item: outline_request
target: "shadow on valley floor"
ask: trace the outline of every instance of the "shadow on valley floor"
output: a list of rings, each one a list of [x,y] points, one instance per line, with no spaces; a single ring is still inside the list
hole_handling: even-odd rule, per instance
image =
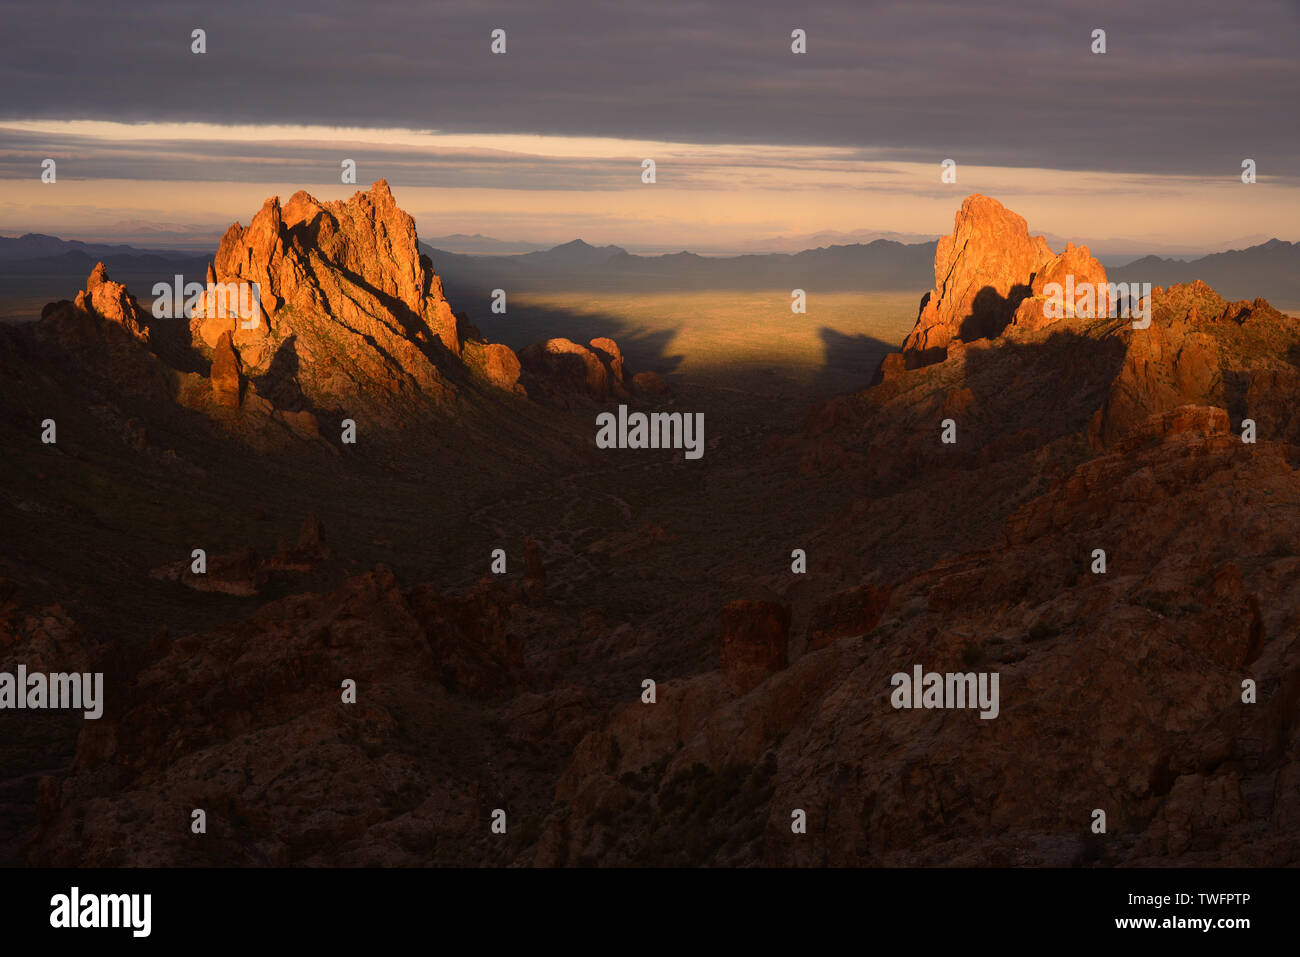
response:
[[[782,397],[798,402],[818,400],[867,388],[883,356],[897,349],[899,344],[877,336],[889,326],[868,310],[858,316],[839,306],[846,321],[813,325],[777,313],[754,296],[736,301],[735,307],[720,306],[715,297],[672,297],[661,314],[652,300],[630,297],[626,311],[603,294],[593,293],[592,308],[585,304],[583,291],[573,291],[539,302],[524,294],[508,301],[508,314],[491,314],[486,290],[448,288],[449,301],[466,310],[469,319],[488,341],[501,342],[516,350],[551,337],[564,337],[584,344],[601,335],[615,339],[626,358],[629,373],[652,371],[664,376],[676,375],[677,384],[723,389],[729,393],[751,391],[757,396]],[[876,333],[858,332],[854,326]]]
[[[869,387],[875,372],[885,355],[897,351],[897,346],[864,334],[849,335],[828,327],[822,327],[817,331],[823,347],[823,365],[809,386],[813,398],[826,398],[839,394],[857,392]]]

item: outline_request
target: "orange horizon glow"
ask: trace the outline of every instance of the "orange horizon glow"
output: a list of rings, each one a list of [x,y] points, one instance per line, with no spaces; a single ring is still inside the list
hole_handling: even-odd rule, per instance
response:
[[[977,191],[994,197],[1029,220],[1030,228],[1082,243],[1120,239],[1160,246],[1174,243],[1219,248],[1236,239],[1293,238],[1300,208],[1300,187],[1260,170],[1257,183],[1246,186],[1232,169],[1217,179],[1022,168],[957,165],[957,183],[941,184],[938,163],[901,162],[848,147],[700,144],[606,138],[497,134],[473,135],[394,129],[30,120],[0,122],[0,130],[41,136],[59,166],[56,184],[41,183],[38,158],[27,177],[6,179],[0,201],[0,233],[38,232],[93,241],[141,242],[129,224],[172,224],[201,236],[218,234],[233,221],[246,222],[268,197],[305,189],[322,200],[343,199],[381,177],[388,180],[400,205],[415,217],[421,237],[474,232],[505,240],[556,244],[580,237],[594,244],[724,248],[776,237],[868,230],[935,236],[949,233],[962,198]],[[135,178],[132,168],[163,162],[174,177],[203,163],[223,163],[222,178]],[[305,154],[314,181],[286,182],[279,153],[289,146]],[[340,183],[335,156],[356,159],[357,184]],[[78,174],[88,154],[116,175],[84,178]],[[657,163],[657,183],[641,183],[641,160],[648,157]],[[474,185],[485,166],[508,184]],[[219,143],[233,154],[208,155],[204,143]],[[432,176],[447,185],[424,185]]]

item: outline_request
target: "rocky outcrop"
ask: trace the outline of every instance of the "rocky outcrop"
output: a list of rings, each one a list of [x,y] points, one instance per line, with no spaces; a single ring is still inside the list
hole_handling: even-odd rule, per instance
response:
[[[1029,296],[1019,303],[1011,323],[1012,331],[1033,331],[1044,328],[1064,319],[1079,318],[1091,319],[1108,316],[1111,310],[1107,277],[1103,265],[1091,255],[1087,246],[1077,247],[1068,241],[1065,250],[1038,268],[1032,276]]]
[[[1143,330],[1123,322],[1110,334],[1125,341],[1124,360],[1088,430],[1093,446],[1107,448],[1146,419],[1185,404],[1235,405],[1241,417],[1266,422],[1273,438],[1300,438],[1300,423],[1294,421],[1293,410],[1279,403],[1280,397],[1300,386],[1300,373],[1294,363],[1270,348],[1292,324],[1265,301],[1228,303],[1200,282],[1151,291],[1151,325]]]
[[[1079,403],[1090,402],[1084,435],[1094,449],[1107,449],[1150,417],[1190,403],[1226,407],[1234,420],[1267,416],[1271,437],[1300,440],[1300,419],[1274,400],[1300,385],[1300,366],[1277,348],[1295,336],[1291,321],[1263,300],[1227,303],[1203,282],[1151,290],[1146,302],[1131,291],[1127,302],[1111,303],[1106,271],[1085,246],[1070,244],[1055,257],[1040,239],[1030,240],[1022,219],[986,197],[971,196],[958,212],[953,234],[940,242],[936,256],[936,284],[901,352],[885,356],[872,384],[871,403],[903,406],[911,411],[883,418],[879,427],[926,459],[934,454],[934,445],[916,433],[912,416],[950,418],[967,427],[993,426],[1001,442],[1018,443],[1030,438],[995,424],[1017,423],[1045,435],[1073,432]],[[1054,381],[1069,414],[1028,394],[1041,372],[1043,382]],[[917,392],[911,369],[942,366],[942,395],[928,386]],[[820,460],[850,464],[854,459],[823,447]],[[817,409],[815,420],[833,424],[834,402]],[[975,454],[972,444],[946,455],[949,462]],[[981,429],[982,459],[992,453]],[[882,463],[899,463],[905,456],[880,456]],[[1025,373],[1025,362],[1051,366]],[[991,311],[980,312],[977,288]],[[1134,309],[1139,305],[1150,321],[1144,325]]]
[[[871,584],[866,584],[831,595],[814,610],[810,624],[807,649],[811,651],[824,647],[841,638],[867,634],[878,624],[890,598],[891,591],[887,586],[883,587]]]
[[[413,219],[397,206],[385,180],[343,202],[322,203],[300,190],[282,208],[278,198],[268,199],[246,228],[236,223],[226,231],[209,271],[207,282],[241,291],[239,284],[256,284],[258,305],[249,316],[237,315],[210,296],[190,321],[196,344],[212,350],[227,332],[249,377],[259,382],[259,391],[277,405],[290,408],[295,401],[322,409],[373,407],[395,409],[445,401],[452,392],[439,366],[461,355],[461,339],[454,316],[429,259],[419,252]]]
[[[169,337],[156,365],[173,397],[192,408],[241,412],[216,416],[227,428],[274,437],[277,427],[260,428],[269,419],[302,438],[317,438],[320,420],[374,412],[370,426],[380,431],[445,405],[474,381],[565,408],[577,401],[628,397],[623,355],[614,340],[600,336],[587,347],[559,337],[528,348],[522,357],[503,344],[486,342],[466,317],[453,313],[429,258],[420,253],[413,218],[398,207],[386,182],[382,180],[346,201],[322,202],[300,190],[282,205],[278,196],[268,199],[246,228],[237,222],[227,230],[206,273],[207,293],[194,299],[188,338]],[[74,329],[67,319],[89,315],[117,326],[152,349],[150,325],[134,298],[98,264],[76,302],[52,303],[43,310],[48,335],[83,345],[92,329]],[[208,381],[195,383],[179,370],[202,368],[204,358],[210,362]],[[648,390],[661,393],[658,379],[645,379]]]
[[[943,360],[949,341],[957,337],[967,342],[999,335],[1013,317],[1021,302],[1029,295],[1036,273],[1054,257],[1043,236],[1030,237],[1025,219],[989,197],[974,194],[966,198],[956,216],[952,234],[939,239],[935,257],[935,287],[924,299],[915,327],[901,348],[907,368],[914,368]]]
[[[297,539],[293,544],[281,542],[276,552],[266,564],[267,570],[282,571],[310,571],[331,557],[332,551],[327,543],[323,525],[317,515],[309,514],[304,520]]]
[[[239,408],[242,396],[242,379],[238,357],[234,351],[230,331],[222,333],[215,347],[210,376],[214,400],[220,405],[230,408]]]
[[[598,355],[609,370],[612,382],[620,384],[624,382],[624,358],[619,347],[613,339],[606,337],[598,337],[590,341],[590,348]]]
[[[195,571],[193,559],[183,559],[151,570],[150,575],[154,580],[177,582],[195,591],[219,593],[238,596],[250,596],[258,594],[267,581],[268,574],[263,560],[254,548],[246,547],[229,552],[204,556],[203,570]]]
[[[923,300],[916,326],[906,339],[900,353],[887,356],[878,371],[877,382],[895,376],[900,372],[943,361],[956,344],[1039,330],[1065,319],[1102,317],[1110,312],[1106,272],[1086,247],[1068,243],[1062,253],[1054,255],[1042,236],[1030,237],[1025,219],[988,197],[976,194],[966,198],[955,218],[953,233],[939,240],[935,261],[935,287]]]
[[[63,300],[48,303],[42,310],[40,320],[31,330],[37,343],[51,347],[62,360],[74,362],[81,380],[100,384],[116,394],[142,397],[156,403],[171,403],[181,375],[154,352],[155,343],[146,313],[123,285],[111,280],[103,263],[98,263],[89,276],[85,289],[76,295],[75,301]]]
[[[488,343],[466,342],[465,347],[465,356],[480,355],[480,365],[482,374],[494,387],[507,391],[525,394],[525,389],[519,382],[522,369],[519,358],[513,350],[506,346],[498,343]]]
[[[526,346],[519,353],[519,360],[528,377],[526,381],[529,395],[545,399],[553,404],[566,407],[578,400],[604,401],[612,396],[626,398],[628,394],[624,381],[623,356],[613,340],[606,338],[593,339],[590,348],[561,337]]]
[[[504,344],[484,342],[474,327],[453,313],[430,259],[419,252],[413,219],[398,207],[386,182],[382,180],[344,202],[321,202],[301,190],[281,206],[278,198],[268,199],[246,228],[236,223],[226,232],[206,278],[213,288],[230,288],[224,301],[210,294],[190,323],[195,343],[203,351],[214,351],[228,333],[240,368],[259,394],[279,409],[342,412],[372,409],[397,415],[449,401],[459,390],[457,370],[464,366],[493,387],[567,407],[580,396],[598,400],[626,395],[622,352],[612,338],[597,338],[589,348],[559,337],[531,346],[518,355]],[[259,306],[247,317],[228,309],[241,283],[257,286]],[[229,404],[227,388],[219,401]]]
[[[104,650],[97,638],[81,629],[60,604],[36,608],[24,608],[7,593],[9,584],[0,578],[0,672],[12,674],[20,664],[30,673],[83,672],[90,670]]]
[[[148,343],[150,339],[147,315],[125,286],[110,279],[104,263],[100,262],[94,267],[87,280],[86,289],[76,296],[75,305],[78,310],[95,314],[120,325],[141,342]]]
[[[723,673],[741,689],[747,691],[772,674],[786,667],[788,660],[788,644],[791,616],[790,607],[775,602],[738,600],[730,603],[722,610],[720,631],[721,665]]]
[[[280,573],[312,571],[331,557],[331,551],[326,543],[322,524],[315,515],[307,515],[295,544],[282,541],[269,557],[250,546],[223,553],[204,554],[201,570],[196,571],[194,557],[184,559],[153,569],[149,577],[159,581],[177,582],[195,591],[220,593],[239,596],[258,595]]]

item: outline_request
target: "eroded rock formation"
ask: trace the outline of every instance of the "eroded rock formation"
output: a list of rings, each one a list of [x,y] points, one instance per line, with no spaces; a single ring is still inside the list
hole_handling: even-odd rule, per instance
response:
[[[1030,237],[1024,218],[1002,206],[998,201],[976,193],[966,198],[956,215],[952,234],[939,238],[935,258],[935,287],[925,298],[915,327],[901,349],[908,369],[943,360],[948,342],[956,337],[966,341],[1000,335],[1030,291],[1035,274],[1054,257],[1043,236]]]

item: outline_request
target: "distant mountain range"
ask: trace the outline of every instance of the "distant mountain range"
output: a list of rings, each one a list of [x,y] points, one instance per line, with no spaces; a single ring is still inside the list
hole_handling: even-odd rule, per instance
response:
[[[816,232],[755,238],[720,246],[696,243],[691,250],[705,256],[736,256],[752,254],[793,253],[828,246],[865,245],[881,238],[908,245],[930,243],[938,238],[936,234],[910,233],[873,229],[859,229],[850,231],[826,230]],[[1083,241],[1097,259],[1108,267],[1125,265],[1141,257],[1149,255],[1185,261],[1197,259],[1210,253],[1241,249],[1266,242],[1270,236],[1255,234],[1227,239],[1211,247],[1191,245],[1182,242],[1128,237],[1088,238]],[[515,240],[504,240],[478,234],[457,233],[423,239],[431,247],[462,255],[509,255],[548,250],[552,244]],[[678,252],[680,247],[638,242],[629,251],[643,256]],[[1041,233],[1053,249],[1065,247],[1066,238],[1048,231],[1030,229],[1031,234]],[[187,243],[184,248],[193,249],[195,244]]]
[[[774,253],[711,258],[687,252],[652,256],[630,254],[620,246],[592,246],[579,239],[544,251],[515,255],[475,256],[457,254],[422,244],[449,288],[478,292],[485,288],[507,287],[519,289],[612,288],[629,290],[797,288],[843,291],[925,290],[932,282],[936,242],[906,244],[882,239],[865,244],[835,245],[790,254]],[[1164,287],[1201,278],[1228,299],[1252,299],[1258,296],[1293,307],[1300,302],[1300,244],[1273,239],[1262,244],[1187,261],[1149,256],[1108,270],[1108,277],[1116,281],[1148,282]]]
[[[497,287],[521,289],[608,288],[637,291],[775,288],[807,288],[830,290],[924,289],[931,281],[936,242],[904,244],[887,240],[806,250],[794,254],[774,253],[711,258],[686,251],[652,256],[631,254],[619,246],[593,246],[579,239],[547,250],[507,256],[473,256],[459,254],[421,244],[449,289],[478,290]]]
[[[594,246],[579,239],[550,248],[511,253],[459,254],[425,242],[420,244],[444,282],[453,303],[458,293],[475,296],[494,288],[534,291],[577,289],[644,291],[780,288],[837,291],[917,290],[918,296],[932,285],[936,242],[904,243],[886,239],[808,249],[794,253],[759,253],[724,257],[682,252],[654,255],[633,254],[616,245]],[[78,288],[98,260],[105,262],[114,277],[146,299],[154,282],[170,280],[175,273],[201,280],[212,254],[170,249],[142,249],[126,245],[88,243],[38,234],[0,238],[0,295],[12,294],[20,285],[26,293],[35,283],[56,290]],[[1274,239],[1248,248],[1213,254],[1189,261],[1149,256],[1107,270],[1110,279],[1165,286],[1202,279],[1228,299],[1252,299],[1258,295],[1293,309],[1300,301],[1300,244]],[[481,236],[459,236],[495,250],[512,245]]]
[[[792,253],[824,246],[866,244],[882,239],[905,244],[921,244],[934,242],[938,237],[932,234],[906,233],[867,229],[848,231],[827,230],[809,234],[783,235],[740,242],[732,252],[739,254]]]
[[[692,251],[712,257],[731,257],[750,254],[793,253],[826,246],[865,244],[881,239],[907,244],[920,244],[937,240],[936,235],[861,229],[846,232],[830,230],[804,234],[784,235],[746,240],[724,246],[698,245]],[[457,233],[444,236],[424,238],[423,242],[431,247],[462,255],[514,255],[551,249],[553,245],[519,240],[511,241],[475,234]],[[637,243],[633,251],[641,256],[680,252],[679,247],[654,243]],[[1143,252],[1169,253],[1166,249],[1153,248]]]
[[[61,257],[68,253],[80,252],[86,255],[100,258],[116,256],[154,256],[162,258],[187,258],[193,254],[171,250],[142,250],[126,245],[115,245],[83,242],[76,240],[67,240],[43,234],[30,233],[17,237],[0,237],[0,262],[28,261]]]
[[[1121,267],[1108,270],[1108,276],[1116,281],[1148,281],[1155,285],[1167,286],[1202,279],[1228,300],[1251,299],[1261,296],[1275,303],[1300,305],[1300,244],[1272,239],[1267,242],[1244,249],[1212,254],[1189,262],[1148,256]]]
[[[551,247],[544,243],[502,240],[478,234],[469,234],[457,233],[444,236],[427,238],[425,244],[441,249],[445,249],[460,254],[473,255],[486,254],[490,255],[515,254],[546,250]]]

